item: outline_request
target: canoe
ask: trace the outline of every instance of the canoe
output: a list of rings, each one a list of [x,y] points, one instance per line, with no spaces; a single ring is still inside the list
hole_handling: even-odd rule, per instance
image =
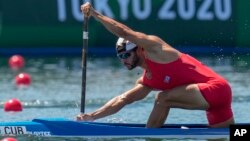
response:
[[[14,135],[14,136],[23,135],[45,136],[48,137],[79,137],[110,138],[128,138],[132,137],[155,138],[195,138],[210,139],[229,138],[229,128],[210,128],[205,124],[166,124],[160,128],[146,128],[144,124],[117,123],[112,123],[90,122],[85,122],[70,120],[62,118],[43,118],[39,119],[34,119],[31,121],[9,122],[0,122],[0,132],[1,136]]]

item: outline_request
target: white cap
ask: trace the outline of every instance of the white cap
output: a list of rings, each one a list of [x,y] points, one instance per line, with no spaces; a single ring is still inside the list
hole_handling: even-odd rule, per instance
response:
[[[116,45],[116,49],[117,53],[119,53],[125,51],[129,51],[137,47],[137,45],[127,40],[125,40],[125,39],[120,37],[117,42]]]

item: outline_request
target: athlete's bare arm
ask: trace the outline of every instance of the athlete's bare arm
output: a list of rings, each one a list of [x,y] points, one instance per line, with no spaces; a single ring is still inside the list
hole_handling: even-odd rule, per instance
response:
[[[149,58],[160,63],[163,63],[170,62],[178,57],[178,51],[173,48],[165,42],[160,38],[156,36],[152,35],[147,35],[141,32],[137,32],[133,30],[125,25],[99,13],[93,8],[89,2],[85,3],[81,7],[82,12],[87,15],[92,16],[97,20],[101,22],[106,28],[108,30],[112,33],[119,37],[125,38],[126,39],[136,44],[144,49],[147,56]],[[166,53],[170,53],[167,56]]]
[[[126,105],[132,103],[132,102],[140,100],[147,96],[151,90],[151,89],[143,85],[139,84],[137,84],[134,88],[126,92],[121,95],[115,97],[108,102],[103,106],[94,112],[86,114],[81,114],[77,116],[77,120],[91,121],[97,119],[111,115],[117,112],[121,109]]]
[[[154,46],[161,46],[159,45],[164,44],[166,43],[159,38],[155,36],[149,35],[143,34],[145,33],[137,32],[135,31],[125,25],[110,18],[99,13],[92,7],[90,3],[89,4],[88,2],[81,6],[81,10],[82,10],[84,14],[88,14],[89,16],[93,16],[96,20],[100,21],[109,31],[119,37],[122,37],[136,44],[145,48],[146,49],[154,49]]]

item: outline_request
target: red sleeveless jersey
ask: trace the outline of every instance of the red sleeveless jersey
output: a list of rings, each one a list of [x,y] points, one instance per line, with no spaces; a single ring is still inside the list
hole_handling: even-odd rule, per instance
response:
[[[225,80],[208,67],[189,55],[185,54],[182,53],[178,59],[172,62],[165,64],[157,63],[152,61],[148,59],[146,59],[146,63],[149,69],[150,70],[144,70],[142,82],[144,85],[148,86],[157,90],[166,90],[174,88],[174,87],[184,85],[184,84],[203,83],[210,82],[208,81]]]

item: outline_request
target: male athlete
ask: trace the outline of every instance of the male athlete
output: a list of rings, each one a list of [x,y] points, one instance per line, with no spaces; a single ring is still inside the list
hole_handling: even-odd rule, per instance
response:
[[[83,13],[90,17],[91,16],[103,24],[107,30],[119,37],[116,46],[117,56],[126,67],[130,70],[138,66],[144,69],[143,75],[138,79],[136,84],[133,88],[122,94],[113,98],[103,106],[92,113],[80,114],[76,117],[78,120],[91,121],[113,114],[117,112],[126,105],[144,98],[153,90],[157,90],[160,92],[156,95],[154,106],[149,118],[146,126],[150,128],[157,128],[163,125],[168,115],[170,108],[181,108],[195,110],[205,110],[208,122],[211,127],[227,127],[231,124],[234,124],[234,119],[231,106],[232,98],[232,94],[231,89],[228,83],[225,79],[203,64],[194,58],[175,49],[158,37],[153,35],[147,35],[143,33],[134,31],[125,25],[114,20],[99,13],[93,8],[91,4],[87,2],[80,7]]]

